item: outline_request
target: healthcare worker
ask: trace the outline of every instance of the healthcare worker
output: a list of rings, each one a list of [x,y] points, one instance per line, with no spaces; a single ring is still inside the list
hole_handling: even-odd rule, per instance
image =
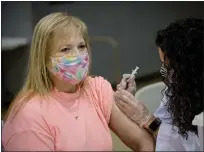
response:
[[[142,102],[136,100],[134,96],[136,85],[132,83],[130,83],[128,75],[124,76],[123,81],[118,86],[118,90],[115,94],[116,103],[121,110],[131,119],[141,127],[145,128],[155,135],[156,139],[156,151],[200,151],[200,146],[198,136],[198,131],[197,126],[192,125],[193,118],[203,111],[203,80],[204,76],[203,71],[203,45],[204,31],[203,26],[204,20],[202,19],[189,18],[183,19],[174,22],[164,29],[159,31],[156,38],[156,43],[162,64],[160,72],[163,78],[163,82],[167,85],[163,92],[164,96],[160,105],[160,106],[154,114],[151,114]],[[131,87],[127,86],[131,84]],[[127,88],[130,90],[125,90]]]

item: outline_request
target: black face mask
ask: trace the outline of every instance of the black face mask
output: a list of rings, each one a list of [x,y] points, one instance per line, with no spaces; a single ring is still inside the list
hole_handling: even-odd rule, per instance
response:
[[[165,79],[168,79],[169,82],[172,83],[172,76],[174,72],[174,70],[172,69],[167,68],[167,67],[163,62],[162,65],[160,69],[161,76]]]
[[[162,65],[160,69],[161,76],[163,77],[167,77],[167,69],[165,65],[164,64],[163,62]]]

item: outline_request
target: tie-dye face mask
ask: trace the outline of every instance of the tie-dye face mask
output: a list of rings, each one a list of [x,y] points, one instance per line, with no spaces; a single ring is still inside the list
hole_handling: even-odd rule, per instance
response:
[[[84,80],[87,75],[89,66],[89,57],[88,53],[84,53],[76,56],[72,56],[68,55],[61,57],[51,58],[52,63],[52,67],[51,71],[57,76],[61,78],[61,79],[66,81],[72,84],[73,85],[75,85],[79,83]]]

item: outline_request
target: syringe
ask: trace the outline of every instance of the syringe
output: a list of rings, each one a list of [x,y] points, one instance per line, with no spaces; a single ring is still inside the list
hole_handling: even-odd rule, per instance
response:
[[[137,73],[137,72],[139,69],[139,67],[137,65],[134,71],[133,69],[131,75],[129,79],[133,78]]]
[[[137,65],[136,67],[133,71],[132,69],[132,72],[128,80],[127,81],[127,85],[125,91],[128,87],[128,85],[129,81],[128,83],[129,79],[131,79],[136,75],[138,70],[139,70],[139,67]]]

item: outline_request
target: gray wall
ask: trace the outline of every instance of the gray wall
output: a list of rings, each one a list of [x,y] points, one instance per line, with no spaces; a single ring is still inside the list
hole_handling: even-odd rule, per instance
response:
[[[2,2],[2,36],[5,37],[22,37],[26,38],[30,41],[32,37],[32,32],[34,27],[39,20],[41,18],[46,15],[46,12],[48,4],[47,2],[24,2],[20,1],[22,2]],[[14,94],[16,94],[22,86],[24,82],[27,71],[27,66],[29,51],[29,43],[28,45],[14,50],[12,51],[3,51],[2,54],[2,61],[3,71],[2,73],[4,78],[4,82],[7,89]]]
[[[32,33],[32,3],[30,2],[24,2],[20,1],[22,2],[1,2],[2,14],[2,19],[1,23],[2,27],[2,36],[10,36],[17,37],[15,36],[24,37],[31,37]]]
[[[87,25],[91,36],[110,36],[116,40],[119,44],[119,56],[121,73],[129,73],[137,64],[140,68],[139,76],[143,76],[158,71],[160,67],[160,63],[156,47],[154,43],[156,31],[159,29],[164,27],[176,19],[182,18],[190,16],[195,17],[204,17],[204,2],[76,2],[72,4],[67,3],[52,5],[48,4],[48,2],[5,2],[2,6],[2,36],[24,36],[29,38],[31,37],[33,28],[40,18],[49,13],[59,11],[69,11],[72,15],[77,16],[83,20]],[[99,43],[92,43],[92,55],[93,59],[92,66],[92,73],[98,75],[102,75],[110,81],[115,81],[115,67],[113,59],[114,54],[110,45]]]
[[[30,39],[32,35],[32,8],[31,10],[32,3],[30,2],[1,2],[2,10],[2,20],[1,24],[2,26],[2,36],[11,37],[24,37]],[[2,51],[2,74],[3,80],[5,85],[2,86],[2,94],[5,94],[5,90],[13,93],[14,95],[22,86],[26,73],[26,67],[28,59],[28,54],[29,46],[25,46],[18,49],[11,51]],[[5,86],[8,90],[4,89]]]
[[[114,38],[119,44],[119,51],[121,70],[122,73],[127,73],[134,69],[137,64],[140,68],[140,76],[146,75],[159,70],[160,64],[156,48],[154,44],[155,36],[157,30],[166,26],[170,21],[174,21],[176,19],[182,18],[190,16],[199,17],[204,17],[204,2],[136,2],[77,2],[73,4],[63,4],[54,6],[49,8],[49,12],[63,11],[67,11],[74,15],[79,17],[84,20],[87,25],[89,29],[89,34],[92,36],[100,35],[101,36],[110,36]],[[101,44],[95,44],[92,51],[93,55],[93,73],[100,74],[110,79],[110,80],[114,80],[113,74],[114,70],[113,55],[110,45],[108,49],[108,47]]]

